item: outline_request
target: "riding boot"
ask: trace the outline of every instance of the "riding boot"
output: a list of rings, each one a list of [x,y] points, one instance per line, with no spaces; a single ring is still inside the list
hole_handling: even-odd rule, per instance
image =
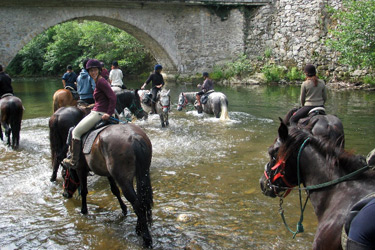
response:
[[[70,158],[66,158],[62,161],[62,165],[67,168],[69,168],[76,169],[80,158],[81,150],[81,140],[76,139],[72,139],[71,145],[69,148],[69,149],[71,156]]]

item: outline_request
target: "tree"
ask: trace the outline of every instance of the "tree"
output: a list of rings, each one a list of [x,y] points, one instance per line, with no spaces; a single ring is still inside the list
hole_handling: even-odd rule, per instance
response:
[[[329,32],[333,36],[326,41],[328,46],[339,52],[339,59],[341,63],[356,67],[360,66],[374,68],[375,66],[375,0],[344,0],[343,3],[342,9],[336,10],[332,10],[333,14],[333,18],[337,23],[336,27]]]

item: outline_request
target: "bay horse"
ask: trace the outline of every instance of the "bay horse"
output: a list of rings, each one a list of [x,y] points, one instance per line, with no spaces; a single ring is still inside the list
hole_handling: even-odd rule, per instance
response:
[[[50,179],[51,182],[56,181],[57,173],[62,160],[65,158],[68,150],[68,146],[66,142],[68,136],[68,132],[70,128],[78,124],[81,119],[91,111],[84,107],[62,107],[55,112],[49,119],[49,127],[50,131],[49,135],[51,152],[51,157],[53,169],[52,175]],[[126,107],[139,119],[146,117],[147,119],[147,113],[142,109],[139,98],[137,89],[136,91],[124,91],[117,93],[116,112],[121,113]]]
[[[78,101],[73,98],[73,95],[70,90],[66,89],[60,89],[56,91],[53,96],[53,112],[56,112],[59,108],[63,107],[72,106],[76,106]]]
[[[268,196],[273,197],[280,197],[280,210],[283,211],[281,207],[282,201],[293,188],[298,185],[297,189],[300,193],[301,217],[297,230],[294,234],[301,232],[303,213],[301,195],[301,191],[305,190],[312,203],[315,213],[318,219],[318,225],[313,244],[313,249],[342,249],[341,240],[341,233],[347,215],[354,204],[375,190],[375,171],[369,171],[363,156],[353,155],[345,151],[342,147],[338,147],[333,141],[327,141],[295,126],[288,128],[284,122],[281,122],[278,132],[280,144],[279,150],[275,151],[269,151],[270,161],[266,164],[264,174],[260,179],[260,186],[263,193]]]
[[[64,192],[73,193],[80,183],[82,201],[81,214],[87,214],[87,177],[90,170],[98,175],[107,177],[110,184],[112,193],[117,197],[125,217],[127,213],[127,208],[121,198],[121,194],[117,186],[119,185],[125,197],[132,205],[134,211],[138,218],[137,222],[136,231],[143,239],[143,245],[148,248],[152,248],[152,239],[148,227],[152,222],[152,213],[153,197],[150,176],[150,167],[152,155],[152,147],[151,142],[143,130],[133,124],[130,123],[126,124],[118,124],[109,126],[102,130],[96,138],[89,154],[82,154],[76,170],[72,169],[66,171],[73,176],[79,176],[73,183],[71,178],[66,178],[64,185]],[[136,193],[134,189],[134,178],[136,179],[137,189]]]
[[[5,130],[5,134],[7,138],[7,144],[13,148],[11,149],[17,149],[19,146],[21,124],[23,113],[24,107],[23,107],[21,99],[15,96],[11,95],[4,95],[0,100],[0,139],[3,140],[3,135],[2,128],[3,126]]]
[[[208,99],[206,104],[202,104],[202,111],[208,114],[213,114],[216,118],[220,118],[222,120],[227,120],[229,119],[228,112],[228,102],[227,98],[223,93],[219,92],[214,92],[208,95]],[[196,98],[196,92],[181,92],[179,95],[178,102],[178,106],[177,110],[180,111],[187,106],[188,103],[192,104],[196,108],[195,104]]]
[[[162,127],[166,127],[169,126],[169,121],[170,101],[170,90],[167,91],[163,89],[163,90],[159,91],[158,93],[156,106],[155,106],[157,114],[159,114],[161,125]],[[152,100],[150,96],[150,91],[148,90],[139,90],[141,103],[144,110],[151,111],[151,104]]]

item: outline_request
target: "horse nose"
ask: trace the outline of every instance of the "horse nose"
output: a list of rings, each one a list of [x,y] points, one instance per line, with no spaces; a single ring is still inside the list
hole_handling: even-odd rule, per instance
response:
[[[182,106],[178,106],[177,109],[179,111],[181,111],[182,110]]]
[[[168,108],[163,108],[163,112],[165,113],[168,113]]]

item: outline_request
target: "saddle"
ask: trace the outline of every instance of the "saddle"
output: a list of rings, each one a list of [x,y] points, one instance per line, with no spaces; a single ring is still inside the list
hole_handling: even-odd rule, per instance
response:
[[[107,120],[109,121],[99,121],[95,126],[95,127],[90,130],[82,136],[81,140],[82,148],[82,152],[85,154],[89,154],[91,151],[92,146],[96,138],[100,132],[106,128],[111,125],[118,124],[118,122],[115,122],[111,120]],[[71,144],[72,136],[72,132],[74,128],[75,127],[70,127],[67,139],[67,144],[69,145]]]
[[[326,115],[325,108],[321,107],[317,107],[310,110],[307,117],[301,118],[298,122],[298,124],[303,126],[307,126],[311,118],[317,115]]]
[[[74,100],[79,100],[79,95],[77,91],[72,87],[71,86],[67,86],[64,88],[70,91],[71,91],[72,95]]]
[[[0,98],[0,99],[3,98],[10,96],[15,96],[11,93],[7,93],[3,94]]]
[[[346,249],[346,247],[348,239],[348,235],[350,228],[351,223],[356,216],[361,210],[364,207],[371,201],[375,198],[375,193],[371,193],[363,198],[355,204],[353,206],[346,217],[343,227],[342,231],[341,240],[343,249]]]
[[[201,102],[202,104],[206,104],[208,100],[208,96],[214,92],[214,90],[210,90],[208,91],[204,94],[203,94],[201,98]]]

